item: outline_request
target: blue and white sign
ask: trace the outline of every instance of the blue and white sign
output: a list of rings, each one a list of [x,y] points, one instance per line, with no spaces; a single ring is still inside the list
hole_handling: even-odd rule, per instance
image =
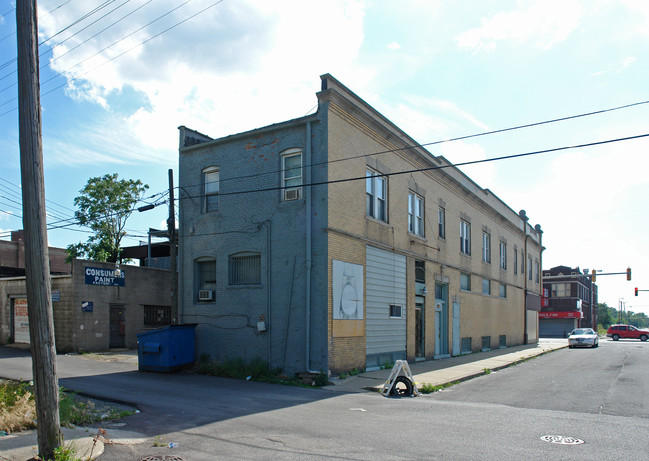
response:
[[[85,284],[104,286],[125,286],[125,272],[120,269],[120,275],[118,278],[115,273],[115,269],[96,268],[90,267],[85,267]]]
[[[93,312],[93,302],[86,301],[82,301],[82,312]]]

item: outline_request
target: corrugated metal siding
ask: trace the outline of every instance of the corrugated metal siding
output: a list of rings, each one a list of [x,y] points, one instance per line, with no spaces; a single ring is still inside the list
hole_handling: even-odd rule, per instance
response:
[[[367,355],[406,350],[406,260],[405,256],[367,246],[366,253],[366,339]],[[389,318],[390,304],[402,305],[402,319]]]

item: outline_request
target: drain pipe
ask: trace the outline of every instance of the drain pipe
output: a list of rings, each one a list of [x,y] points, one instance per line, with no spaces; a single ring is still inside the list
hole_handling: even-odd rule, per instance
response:
[[[310,348],[311,298],[312,239],[311,233],[312,231],[312,224],[311,217],[312,213],[311,192],[311,186],[304,187],[305,205],[305,230],[306,234],[305,245],[305,266],[306,271],[305,316],[306,343],[305,356],[305,367],[308,372],[311,372],[310,363]],[[312,154],[311,145],[311,123],[309,120],[306,124],[305,157],[305,184],[311,184],[311,158]]]

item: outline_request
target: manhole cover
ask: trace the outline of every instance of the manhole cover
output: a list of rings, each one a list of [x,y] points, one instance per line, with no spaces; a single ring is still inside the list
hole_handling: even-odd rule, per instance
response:
[[[181,457],[173,455],[151,455],[143,458],[142,457],[140,461],[183,461]]]
[[[557,435],[547,435],[541,437],[541,440],[551,443],[557,444],[568,445],[576,445],[583,444],[585,441],[572,437],[568,437]]]

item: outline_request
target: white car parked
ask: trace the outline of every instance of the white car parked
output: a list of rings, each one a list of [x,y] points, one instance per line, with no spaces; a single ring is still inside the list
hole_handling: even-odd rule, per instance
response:
[[[589,328],[579,328],[572,331],[569,336],[568,339],[569,348],[580,347],[590,347],[594,348],[598,347],[598,335],[593,329]]]

